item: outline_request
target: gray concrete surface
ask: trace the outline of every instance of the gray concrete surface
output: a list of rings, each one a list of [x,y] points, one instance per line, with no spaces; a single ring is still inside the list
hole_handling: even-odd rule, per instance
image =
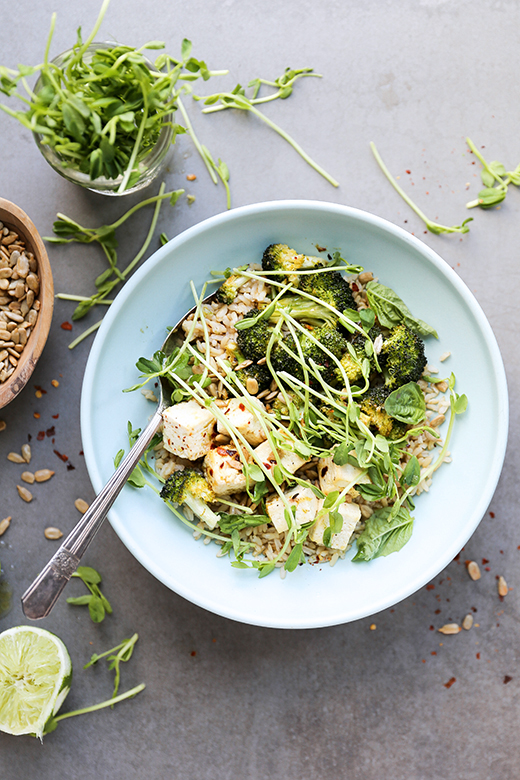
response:
[[[405,227],[442,255],[473,291],[491,322],[504,356],[511,395],[510,440],[502,477],[488,511],[460,557],[425,588],[387,612],[355,623],[311,631],[270,630],[234,623],[193,606],[157,582],[134,560],[107,523],[84,561],[100,570],[115,613],[98,626],[62,599],[43,625],[64,638],[77,673],[64,710],[84,706],[110,696],[111,680],[105,667],[81,670],[92,652],[107,649],[136,630],[140,637],[133,659],[123,668],[122,690],[144,681],[147,689],[130,703],[62,723],[42,744],[31,738],[0,735],[0,780],[68,778],[77,780],[275,780],[347,778],[351,780],[513,780],[520,772],[519,574],[518,485],[519,481],[518,248],[520,193],[514,187],[501,209],[477,213],[466,237],[431,235],[388,185],[371,156],[368,143],[374,139],[391,170],[428,214],[445,224],[459,224],[467,215],[464,204],[479,191],[479,167],[463,142],[468,134],[488,157],[514,168],[520,160],[518,57],[520,6],[519,1],[407,0],[247,2],[204,0],[146,3],[112,0],[100,36],[135,45],[164,37],[171,52],[178,52],[183,36],[194,40],[194,53],[215,68],[230,68],[221,85],[278,76],[286,66],[311,66],[324,77],[299,83],[290,99],[264,109],[302,144],[342,184],[337,191],[306,165],[290,147],[251,117],[226,114],[204,117],[190,104],[192,119],[204,142],[230,166],[233,206],[265,200],[296,197],[333,201],[366,209]],[[0,620],[0,630],[24,622],[18,599],[56,545],[42,536],[49,523],[69,531],[77,518],[74,499],[92,500],[93,493],[81,454],[79,407],[82,377],[90,341],[69,352],[69,340],[97,318],[95,313],[66,332],[60,324],[71,320],[73,304],[57,300],[50,338],[29,386],[0,416],[8,425],[0,435],[0,515],[14,518],[0,542],[0,561],[13,591],[12,611]],[[4,114],[0,114],[0,195],[22,207],[46,236],[59,210],[90,226],[118,217],[127,204],[83,191],[61,179],[45,164],[29,134]],[[51,11],[59,12],[52,53],[68,48],[79,24],[88,32],[99,10],[95,0],[79,4],[0,0],[1,65],[41,61]],[[180,137],[166,179],[168,187],[185,187],[197,200],[162,211],[158,230],[172,235],[225,208],[224,190],[213,186],[188,140]],[[57,292],[89,293],[105,262],[96,247],[49,247]],[[35,465],[55,468],[56,475],[32,504],[23,504],[15,490],[15,467],[5,457],[32,436]],[[140,214],[120,239],[120,257],[128,257],[143,235],[150,215]],[[434,629],[473,610],[476,625],[468,632],[445,638]],[[478,583],[468,579],[463,560],[489,560]],[[504,574],[512,590],[503,602],[498,600],[495,577]],[[75,469],[68,471],[52,450],[66,453]],[[37,433],[53,426],[56,434],[37,442]],[[38,400],[35,384],[48,391]]]

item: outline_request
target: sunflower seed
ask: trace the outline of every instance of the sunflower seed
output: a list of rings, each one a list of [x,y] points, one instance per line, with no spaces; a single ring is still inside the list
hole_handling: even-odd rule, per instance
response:
[[[19,454],[14,452],[10,452],[7,456],[7,459],[12,462],[17,463],[24,463],[26,462],[24,458]]]
[[[24,471],[21,475],[21,479],[25,482],[31,484],[33,484],[35,480],[35,476],[32,472],[28,471]]]
[[[22,486],[18,485],[17,484],[17,489],[20,496],[23,500],[27,502],[31,502],[33,498],[33,497],[30,491],[26,488]]]
[[[505,597],[508,593],[509,591],[506,580],[503,576],[500,576],[498,580],[498,592],[501,597]]]
[[[462,624],[462,628],[466,630],[470,630],[473,625],[474,619],[472,615],[471,614],[467,614],[464,618]]]
[[[444,625],[438,629],[439,632],[447,635],[454,634],[458,634],[462,629],[458,624],[454,623],[449,623]]]
[[[89,506],[87,502],[80,498],[79,498],[75,500],[74,504],[76,508],[79,512],[83,514],[88,510]]]
[[[30,463],[31,458],[32,454],[30,445],[28,444],[24,444],[21,449],[22,455],[25,462]]]
[[[470,561],[467,566],[468,573],[472,580],[476,581],[476,580],[480,579],[481,575],[480,569],[478,565],[475,561]]]
[[[40,483],[48,480],[56,473],[48,469],[42,469],[37,471],[36,471],[34,475],[36,482]]]
[[[57,540],[63,536],[63,532],[59,529],[55,527],[47,527],[44,532],[45,539],[53,540]]]
[[[9,516],[0,521],[0,536],[2,536],[8,528],[11,522],[11,516]]]

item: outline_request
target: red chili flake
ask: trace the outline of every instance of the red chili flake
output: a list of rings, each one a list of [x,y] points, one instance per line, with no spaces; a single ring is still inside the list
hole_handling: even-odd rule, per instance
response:
[[[435,610],[434,613],[435,614],[439,614],[441,613],[441,609],[439,608]]]
[[[37,435],[37,439],[38,441],[42,441],[45,437],[45,431],[39,431]]]
[[[61,328],[67,331],[71,331],[72,329],[72,324],[66,321],[61,324]]]
[[[444,687],[448,689],[456,682],[456,678],[452,676],[448,682],[444,684]]]
[[[359,291],[359,289],[358,285],[354,282],[351,286],[352,291],[357,292]]]
[[[433,625],[430,625],[429,630],[431,631],[435,630]]]
[[[475,614],[478,611],[477,608],[473,607],[471,607],[471,609]]]
[[[79,456],[83,456],[84,454],[83,450],[80,450],[79,452]]]
[[[39,419],[40,418],[40,414],[38,412],[34,412],[33,415],[33,416],[35,419]],[[520,548],[520,547],[518,548],[519,550]]]
[[[406,173],[409,174],[411,174],[411,170],[407,169],[406,168]]]
[[[68,461],[68,456],[64,454],[61,454],[58,450],[54,449],[54,453],[63,461],[65,462]]]
[[[485,570],[489,572],[490,571],[490,567],[487,567],[486,565]]]
[[[504,551],[503,550],[499,550],[500,554],[504,554]]]
[[[426,589],[431,591],[431,590],[435,589],[435,585],[430,583],[426,587]]]
[[[71,463],[67,463],[67,470],[72,471],[70,470],[75,470],[75,468]]]
[[[52,427],[46,430],[46,434],[49,438],[53,436],[55,436],[55,428],[53,425]]]
[[[504,684],[506,684],[510,682],[513,678],[511,676],[507,675],[505,675],[503,681]]]
[[[57,415],[52,415],[53,420],[54,419],[58,419],[59,418],[59,414],[55,414]]]
[[[489,514],[491,518],[494,518],[495,517],[495,513],[491,511],[490,510]]]
[[[437,654],[437,652],[435,651],[431,651],[431,655],[434,656],[438,655]]]
[[[476,657],[479,661],[481,656],[480,652],[478,652],[476,653]]]
[[[196,651],[192,650],[194,651],[191,651],[190,655],[193,657],[196,656]]]
[[[407,222],[408,224],[408,220],[404,220],[405,225]]]
[[[32,439],[32,435],[30,434],[28,434],[28,441],[30,442]]]
[[[482,559],[482,564],[485,565],[489,563],[489,559],[483,558]]]
[[[458,553],[454,558],[453,560],[458,562],[460,558],[460,553]]]
[[[391,610],[390,608],[390,613],[394,613],[395,611],[396,610],[392,608]]]
[[[34,388],[38,391],[43,394],[45,394],[48,392],[40,386],[38,385],[34,385]]]
[[[426,229],[424,232],[423,230],[424,234],[425,234],[429,233],[428,232]]]
[[[422,659],[422,663],[426,663],[426,660],[424,659]]]

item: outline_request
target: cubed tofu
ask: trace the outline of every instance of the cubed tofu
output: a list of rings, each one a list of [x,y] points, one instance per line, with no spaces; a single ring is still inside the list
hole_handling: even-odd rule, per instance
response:
[[[246,440],[251,446],[257,446],[266,439],[263,429],[259,421],[258,417],[248,410],[240,398],[232,398],[221,411],[225,415],[231,426],[237,430]],[[219,420],[217,423],[217,428],[220,433],[227,434],[228,430],[224,424]]]
[[[284,494],[290,505],[296,507],[295,518],[298,527],[313,520],[316,515],[318,509],[319,501],[310,488],[305,488],[299,485]],[[285,506],[280,496],[276,496],[266,502],[266,511],[277,531],[280,533],[288,530],[288,526],[284,514]]]
[[[345,550],[348,544],[354,530],[361,517],[361,512],[360,508],[356,503],[344,503],[339,506],[338,511],[343,516],[343,526],[340,532],[332,535],[330,544],[330,548],[341,550]],[[319,518],[309,531],[309,538],[317,544],[323,544],[323,534],[329,523],[328,513]],[[319,500],[319,505],[318,512],[322,509],[323,502]]]
[[[370,482],[369,477],[363,473],[361,469],[355,467],[348,463],[341,466],[336,465],[333,460],[333,456],[319,459],[318,463],[319,485],[322,492],[326,495],[336,490],[341,492],[350,484],[366,483]]]
[[[207,481],[216,496],[223,496],[232,494],[246,489],[246,479],[238,450],[235,447],[231,446],[220,446],[211,448],[207,454],[204,461],[204,469]]]
[[[209,452],[215,424],[215,419],[212,413],[206,408],[199,405],[195,400],[186,401],[167,408],[163,413],[163,444],[165,449],[177,456],[190,460],[195,460],[204,456]]]
[[[261,461],[265,468],[269,471],[273,469],[276,464],[276,459],[273,453],[269,442],[267,440],[255,448],[255,462]],[[278,450],[280,461],[286,470],[293,474],[308,461],[290,451]]]

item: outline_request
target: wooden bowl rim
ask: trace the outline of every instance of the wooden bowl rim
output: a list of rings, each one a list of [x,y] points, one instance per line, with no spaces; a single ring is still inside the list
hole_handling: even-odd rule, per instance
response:
[[[38,318],[15,370],[8,380],[0,385],[0,409],[4,407],[18,395],[27,383],[44,348],[50,329],[54,305],[54,287],[51,267],[45,246],[36,227],[26,213],[15,204],[0,197],[0,220],[5,226],[13,228],[21,235],[28,250],[34,254],[38,263],[38,273],[40,281],[40,290],[39,294],[40,308]]]

